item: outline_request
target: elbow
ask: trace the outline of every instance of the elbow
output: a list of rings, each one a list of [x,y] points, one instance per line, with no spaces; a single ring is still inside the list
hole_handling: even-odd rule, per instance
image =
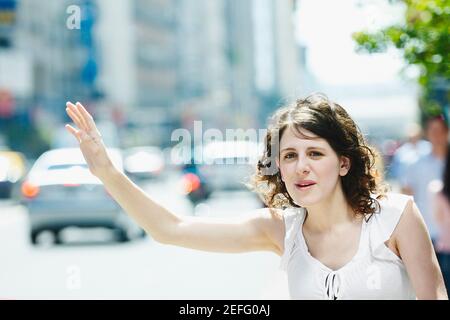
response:
[[[176,219],[172,219],[161,224],[157,226],[153,226],[145,229],[149,235],[151,235],[152,239],[159,243],[163,244],[176,245],[175,241],[179,238],[177,230],[179,225],[181,221],[177,216]]]
[[[172,232],[168,230],[163,230],[165,231],[158,232],[148,233],[151,234],[152,239],[161,244],[170,245],[175,245],[175,239],[174,232]]]
[[[161,235],[153,235],[152,238],[157,242],[161,244],[168,245],[173,244],[173,240],[167,235],[163,235],[159,234]]]

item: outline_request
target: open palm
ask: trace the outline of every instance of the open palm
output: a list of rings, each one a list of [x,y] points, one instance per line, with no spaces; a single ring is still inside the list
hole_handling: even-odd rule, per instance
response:
[[[113,167],[112,162],[108,155],[100,133],[96,126],[92,116],[88,112],[79,102],[75,103],[67,102],[66,107],[66,111],[68,115],[73,121],[76,126],[76,128],[68,124],[64,127],[76,138],[79,143],[80,148],[91,172],[95,175],[99,177],[104,173],[105,173]]]

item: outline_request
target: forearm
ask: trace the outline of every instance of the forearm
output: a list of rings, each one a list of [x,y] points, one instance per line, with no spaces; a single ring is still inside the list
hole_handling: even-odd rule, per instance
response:
[[[110,169],[107,174],[101,175],[100,179],[103,183],[106,189],[111,195],[130,217],[134,219],[140,226],[156,240],[160,242],[168,242],[176,225],[180,222],[180,218],[152,200],[144,191],[135,184],[124,174],[115,169]]]

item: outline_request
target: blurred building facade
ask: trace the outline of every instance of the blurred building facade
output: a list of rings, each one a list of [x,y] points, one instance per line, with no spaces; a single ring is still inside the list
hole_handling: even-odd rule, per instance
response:
[[[97,0],[101,15],[96,33],[97,38],[102,54],[102,67],[99,74],[99,83],[105,95],[103,103],[105,112],[108,108],[114,108],[120,110],[124,119],[125,130],[122,136],[125,145],[151,144],[167,144],[170,140],[170,131],[179,126],[179,110],[177,110],[178,94],[178,78],[179,68],[177,58],[177,36],[179,28],[178,20],[176,16],[177,2],[173,0],[158,1],[126,0],[115,1],[113,6],[109,0]]]
[[[293,1],[257,0],[240,1],[236,0],[171,0],[135,1],[119,0],[111,7],[109,0],[98,0],[101,16],[97,32],[103,55],[102,59],[103,67],[99,76],[105,96],[125,110],[135,132],[129,142],[133,144],[170,142],[170,131],[179,125],[191,129],[194,120],[203,120],[204,129],[211,127],[222,129],[237,127],[257,127],[263,125],[264,120],[282,98],[294,96],[299,83],[300,61],[298,49],[294,38]],[[270,78],[271,85],[261,85],[261,77]]]
[[[94,34],[94,30],[98,13],[95,2],[87,1],[54,0],[44,1],[22,0],[18,2],[18,22],[15,45],[15,50],[21,53],[26,53],[31,64],[32,84],[32,90],[31,97],[34,103],[41,105],[52,113],[60,116],[64,114],[64,105],[66,100],[76,96],[81,101],[86,101],[94,100],[99,94],[96,82],[99,60]],[[68,24],[71,15],[78,12],[69,10],[75,3],[80,10],[80,20],[78,26],[74,25],[72,30]]]
[[[180,12],[182,17],[181,21],[187,25],[182,31],[191,30],[188,36],[183,35],[179,42],[193,50],[185,52],[180,50],[189,60],[184,65],[189,72],[182,72],[180,79],[184,79],[182,86],[194,101],[199,101],[201,113],[196,118],[208,119],[217,128],[231,127],[254,128],[264,126],[267,117],[279,103],[296,95],[299,85],[301,69],[300,51],[295,41],[294,32],[295,25],[293,19],[294,1],[256,0],[242,1],[238,0],[202,1],[194,1],[184,0],[184,9],[186,13]],[[184,86],[190,83],[195,83],[195,91]]]
[[[29,108],[39,108],[50,114],[58,121],[65,121],[64,106],[66,100],[78,100],[88,105],[97,117],[106,115],[126,128],[126,144],[170,144],[170,132],[177,127],[190,127],[194,120],[204,120],[204,127],[227,128],[263,127],[266,116],[284,99],[294,96],[299,85],[300,62],[299,51],[294,38],[293,1],[259,0],[115,0],[113,5],[109,0],[49,0],[45,1],[21,0],[17,7],[17,26],[14,36],[15,57],[22,55],[29,66],[27,95]],[[77,12],[81,21],[76,24]]]
[[[297,98],[301,90],[303,74],[305,73],[304,54],[303,48],[300,46],[295,37],[295,30],[297,27],[297,23],[294,19],[296,1],[253,0],[253,26],[254,34],[253,39],[254,45],[255,73],[255,80],[258,103],[260,107],[259,118],[259,123],[264,126],[267,116],[272,113],[274,109],[280,105],[291,101]]]

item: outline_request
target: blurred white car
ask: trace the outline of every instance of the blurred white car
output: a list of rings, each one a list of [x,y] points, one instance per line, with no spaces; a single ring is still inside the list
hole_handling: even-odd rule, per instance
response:
[[[162,174],[165,167],[165,159],[163,151],[159,147],[153,146],[142,146],[140,147],[135,147],[125,150],[124,155],[124,169],[127,174],[132,178],[143,179],[141,180],[159,178]]]
[[[119,241],[126,241],[143,235],[143,231],[126,215],[115,201],[108,193],[98,178],[91,174],[81,152],[78,148],[63,148],[48,151],[41,155],[36,161],[22,185],[23,202],[28,208],[32,243],[37,243],[37,237],[41,231],[53,231],[56,242],[60,242],[60,231],[67,227],[105,227],[117,231]],[[122,156],[119,149],[107,149],[116,167],[123,170]]]

